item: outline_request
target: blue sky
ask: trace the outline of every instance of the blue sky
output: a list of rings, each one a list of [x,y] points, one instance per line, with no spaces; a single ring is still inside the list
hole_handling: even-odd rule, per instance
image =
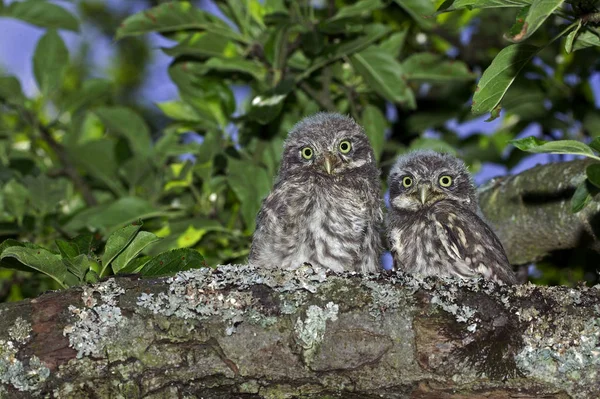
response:
[[[15,75],[19,78],[26,94],[30,96],[36,95],[38,91],[32,72],[31,60],[36,44],[44,30],[19,21],[7,18],[0,18],[0,68],[6,73]],[[159,49],[174,44],[160,35],[153,34],[149,36],[153,49],[153,60],[150,65],[146,82],[139,96],[148,104],[170,100],[177,98],[177,89],[168,77],[167,68],[171,59]],[[80,33],[60,32],[72,55],[83,42],[93,43],[93,50],[91,54],[91,63],[95,68],[92,72],[94,76],[100,77],[105,76],[114,52],[112,42],[99,33],[96,29],[84,24]],[[475,180],[479,184],[495,176],[511,173],[517,173],[540,163],[547,163],[553,158],[546,154],[538,154],[528,157],[509,172],[503,165],[485,164],[475,176]],[[476,132],[487,134],[491,134],[497,130],[502,122],[501,118],[489,123],[483,122],[488,116],[484,116],[459,125],[455,120],[448,121],[448,126],[455,129],[464,137]],[[109,6],[129,12],[134,12],[143,9],[146,3],[142,1],[130,0],[107,0]],[[600,73],[595,73],[590,81],[594,89],[596,107],[600,109]],[[219,14],[215,5],[209,0],[202,0],[194,2],[211,12]],[[539,126],[531,125],[519,136],[540,135]],[[248,90],[239,89],[234,90],[239,106],[248,94]],[[74,3],[66,1],[53,1],[76,13],[76,7]],[[461,40],[467,40],[475,32],[471,29],[466,31]]]

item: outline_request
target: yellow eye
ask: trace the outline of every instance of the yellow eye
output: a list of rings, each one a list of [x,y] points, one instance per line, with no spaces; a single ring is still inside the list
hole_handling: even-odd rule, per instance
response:
[[[453,182],[451,177],[447,175],[442,175],[439,180],[439,184],[443,187],[448,187],[452,185],[452,181]]]
[[[409,188],[413,183],[413,179],[411,177],[407,176],[405,176],[402,180],[403,185],[405,188]]]
[[[342,154],[346,154],[349,153],[352,147],[350,141],[346,140],[344,140],[340,142],[339,146],[339,150]]]
[[[309,160],[313,157],[314,153],[312,149],[312,148],[307,146],[301,149],[301,154],[304,159]]]

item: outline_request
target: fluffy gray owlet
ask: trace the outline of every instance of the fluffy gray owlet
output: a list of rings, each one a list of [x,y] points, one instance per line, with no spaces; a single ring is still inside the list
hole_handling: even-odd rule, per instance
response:
[[[380,235],[383,221],[381,205],[379,172],[372,148],[362,128],[351,118],[333,113],[319,113],[301,121],[291,130],[285,143],[280,169],[272,191],[264,201],[257,217],[257,224],[249,257],[250,264],[268,268],[298,269],[304,263],[331,269],[338,272],[345,271],[373,272],[380,269],[379,260],[382,250]]]
[[[462,161],[448,154],[442,154],[431,151],[417,151],[404,156],[400,156],[391,170],[388,180],[390,193],[390,208],[386,222],[389,244],[394,260],[395,267],[409,272],[425,275],[472,277],[480,275],[486,278],[511,284],[516,283],[516,278],[500,241],[483,219],[479,208],[475,189],[470,175]]]

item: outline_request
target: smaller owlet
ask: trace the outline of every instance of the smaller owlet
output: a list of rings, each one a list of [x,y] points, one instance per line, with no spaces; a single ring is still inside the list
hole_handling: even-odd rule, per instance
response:
[[[478,204],[475,188],[470,175],[462,161],[448,154],[443,154],[432,151],[417,151],[406,155],[400,156],[392,168],[388,179],[390,207],[387,218],[387,235],[396,268],[412,273],[426,275],[472,277],[480,275],[484,278],[511,284],[516,283],[516,278],[500,241],[483,219]]]
[[[285,143],[280,169],[272,191],[263,202],[258,216],[249,259],[251,264],[267,268],[297,269],[305,263],[339,272],[346,271],[376,272],[379,268],[379,259],[382,252],[381,232],[383,222],[379,174],[373,150],[363,129],[351,118],[333,113],[320,113],[302,120],[291,130]]]

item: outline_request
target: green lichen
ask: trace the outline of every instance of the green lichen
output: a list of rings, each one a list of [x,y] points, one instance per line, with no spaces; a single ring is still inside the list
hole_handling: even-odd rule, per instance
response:
[[[30,338],[31,328],[31,324],[19,316],[15,321],[15,323],[10,327],[8,331],[10,338],[20,344],[24,344]]]
[[[315,305],[311,305],[306,312],[306,316],[305,320],[298,318],[295,324],[294,329],[296,341],[303,349],[303,355],[306,363],[310,364],[319,346],[323,339],[326,329],[327,320],[336,321],[339,309],[339,306],[330,301],[324,309]]]

